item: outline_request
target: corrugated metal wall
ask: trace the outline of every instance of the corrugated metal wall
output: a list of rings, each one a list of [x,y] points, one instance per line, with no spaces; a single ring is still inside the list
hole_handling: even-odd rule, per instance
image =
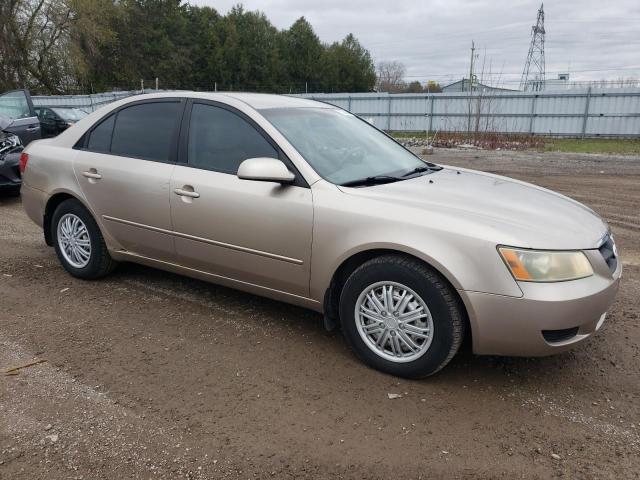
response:
[[[395,131],[482,131],[567,136],[611,136],[640,137],[640,88],[584,88],[552,92],[534,93],[514,92],[488,93],[471,96],[467,93],[412,94],[390,94],[375,93],[353,94],[309,94],[300,96],[330,103],[350,111],[366,119],[381,129]],[[92,111],[107,103],[140,93],[139,91],[123,91],[88,95],[56,96],[33,96],[34,105],[51,106],[73,106]]]
[[[309,94],[300,96],[333,104],[365,118],[381,129],[396,131],[483,131],[566,136],[617,136],[640,137],[640,88],[619,88],[611,89],[584,88],[562,91],[535,93],[513,92],[487,93],[471,96],[467,93],[405,94],[385,94],[377,93],[355,94]]]
[[[114,92],[85,95],[63,95],[41,96],[32,96],[33,106],[66,107],[74,107],[83,109],[89,112],[96,110],[102,106],[117,100],[140,93],[140,91],[119,91]]]

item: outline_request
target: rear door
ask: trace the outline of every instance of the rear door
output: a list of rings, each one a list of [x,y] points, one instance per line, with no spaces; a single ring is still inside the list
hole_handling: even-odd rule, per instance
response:
[[[158,260],[169,261],[174,260],[174,248],[171,229],[169,184],[176,156],[178,129],[183,109],[184,100],[165,98],[132,103],[126,105],[102,120],[85,135],[74,162],[76,176],[84,194],[93,211],[100,219],[107,233],[113,238],[128,252]]]
[[[41,138],[40,122],[36,115],[28,90],[15,90],[4,93],[0,96],[0,114],[13,120],[10,126],[4,129],[17,135],[25,146],[32,141]]]

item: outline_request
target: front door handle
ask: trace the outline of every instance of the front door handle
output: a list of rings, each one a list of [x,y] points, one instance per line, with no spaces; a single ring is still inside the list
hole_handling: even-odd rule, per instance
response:
[[[39,128],[40,127],[36,125],[32,125],[26,128],[26,132],[30,132],[29,133],[37,131]]]
[[[89,179],[98,180],[102,178],[102,174],[101,176],[95,169],[91,169],[88,171],[82,172],[83,176]]]
[[[187,190],[179,188],[175,188],[177,189],[174,189],[174,193],[180,196],[183,196],[191,198],[199,198],[200,194],[192,190]]]

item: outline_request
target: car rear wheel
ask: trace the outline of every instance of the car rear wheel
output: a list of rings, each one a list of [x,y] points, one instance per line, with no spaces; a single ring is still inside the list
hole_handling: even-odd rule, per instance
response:
[[[462,342],[464,330],[464,311],[454,290],[439,273],[426,265],[411,258],[397,255],[386,255],[368,261],[353,272],[344,285],[340,301],[340,318],[346,340],[359,358],[372,367],[387,373],[408,378],[419,378],[431,375],[443,368],[454,356]]]
[[[65,269],[73,276],[84,279],[95,279],[105,276],[113,270],[116,264],[110,256],[102,235],[95,221],[91,215],[81,203],[74,199],[69,199],[61,203],[56,209],[52,218],[51,229],[53,241],[57,256]]]

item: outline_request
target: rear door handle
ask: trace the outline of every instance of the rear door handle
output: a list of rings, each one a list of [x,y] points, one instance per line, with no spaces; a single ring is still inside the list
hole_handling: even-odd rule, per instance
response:
[[[180,196],[183,196],[191,198],[199,198],[200,194],[194,191],[185,190],[180,188],[176,188],[175,190],[174,188],[174,193]]]
[[[35,125],[34,125],[26,128],[26,132],[30,132],[29,133],[37,131],[39,128],[39,126]]]
[[[91,170],[83,172],[82,173],[83,176],[90,179],[98,180],[102,178],[102,174],[101,176],[95,169],[91,169]]]

